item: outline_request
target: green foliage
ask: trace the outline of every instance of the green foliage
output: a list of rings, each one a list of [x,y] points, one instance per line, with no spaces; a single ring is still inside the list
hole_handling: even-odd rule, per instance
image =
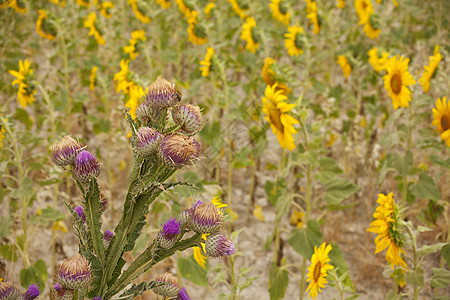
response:
[[[306,259],[310,260],[314,251],[314,246],[319,246],[322,240],[322,234],[320,230],[320,225],[317,221],[313,220],[309,220],[306,228],[298,229],[296,228],[292,230],[288,241],[292,246],[295,251],[300,254]]]
[[[44,289],[48,276],[47,270],[47,266],[44,261],[40,259],[36,261],[33,265],[28,268],[25,268],[20,271],[20,277],[21,285],[26,288],[31,284],[37,284],[42,289]]]
[[[270,299],[273,300],[283,299],[287,289],[287,287],[289,280],[288,273],[287,271],[277,267],[275,264],[272,264],[269,275],[269,287]]]
[[[205,269],[198,265],[192,256],[190,256],[187,258],[180,257],[177,261],[177,265],[180,272],[183,277],[193,282],[198,285],[203,286],[207,286],[208,284],[207,274],[209,269],[209,265],[206,261]]]

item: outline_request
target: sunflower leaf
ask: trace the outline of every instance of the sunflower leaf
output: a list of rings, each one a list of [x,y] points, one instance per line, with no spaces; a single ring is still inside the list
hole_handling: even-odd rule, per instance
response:
[[[289,279],[287,270],[286,270],[279,268],[274,264],[273,264],[270,270],[269,281],[269,287],[270,299],[273,300],[283,299],[286,292]]]

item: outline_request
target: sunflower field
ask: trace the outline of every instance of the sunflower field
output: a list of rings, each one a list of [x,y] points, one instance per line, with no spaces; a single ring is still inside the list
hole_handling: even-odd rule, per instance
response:
[[[81,300],[138,299],[271,299],[450,299],[450,1],[444,0],[92,0],[0,0],[0,300],[31,299]]]

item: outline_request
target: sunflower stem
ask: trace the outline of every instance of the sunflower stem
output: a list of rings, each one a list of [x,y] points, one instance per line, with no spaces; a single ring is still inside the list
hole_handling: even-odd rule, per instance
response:
[[[414,266],[413,268],[413,272],[416,272],[419,267],[417,251],[417,242],[416,237],[410,226],[412,226],[413,225],[406,224],[406,226],[405,227],[412,241],[413,261]],[[418,300],[419,293],[419,289],[418,286],[414,286],[414,294],[413,299]]]

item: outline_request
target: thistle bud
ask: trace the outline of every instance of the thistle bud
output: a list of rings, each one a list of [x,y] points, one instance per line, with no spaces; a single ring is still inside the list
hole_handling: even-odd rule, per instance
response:
[[[34,284],[33,284],[28,287],[27,291],[18,298],[20,300],[33,300],[38,298],[40,294],[40,291],[38,286]]]
[[[140,122],[145,125],[157,123],[159,123],[161,118],[163,117],[163,108],[149,106],[147,103],[140,104],[136,110],[136,115]]]
[[[111,240],[114,235],[114,233],[109,230],[106,230],[103,235],[103,240],[105,247],[106,248],[109,244]]]
[[[217,258],[222,256],[226,256],[234,254],[236,252],[236,248],[228,237],[218,232],[207,236],[205,247],[205,251],[208,257]]]
[[[86,218],[83,207],[81,206],[76,206],[74,210],[77,214],[80,220],[84,221],[82,222],[84,223],[86,222]]]
[[[146,92],[145,99],[145,103],[152,107],[161,108],[165,108],[174,106],[181,101],[181,93],[174,84],[164,79],[159,75],[155,82],[152,83],[148,88]]]
[[[84,257],[78,254],[73,257],[67,259],[63,261],[56,274],[56,281],[60,284],[62,288],[67,289],[83,289],[89,286],[93,277],[89,263]]]
[[[181,129],[186,132],[192,134],[196,133],[201,130],[203,126],[202,121],[202,117],[200,107],[188,104],[186,105],[180,105],[173,108],[172,113],[172,119],[176,124],[181,125]]]
[[[176,168],[180,168],[188,164],[192,163],[193,160],[198,159],[201,149],[201,145],[193,138],[180,135],[168,135],[161,141],[159,149],[159,154],[162,160],[168,165]]]
[[[100,297],[95,297],[91,300],[101,300],[103,299],[99,296]]]
[[[173,274],[169,273],[164,273],[156,278],[155,281],[160,283],[164,283],[163,285],[155,287],[153,290],[157,295],[161,295],[161,296],[170,298],[175,297],[177,296],[181,289],[178,283],[177,279]]]
[[[177,300],[190,300],[190,298],[186,292],[185,288],[182,288],[179,293],[176,299]]]
[[[52,292],[56,300],[72,300],[74,292],[71,290],[63,289],[59,283],[56,283],[53,287]]]
[[[16,300],[19,295],[19,291],[17,287],[8,282],[0,282],[0,299],[3,300]]]
[[[78,142],[68,135],[66,135],[60,142],[52,146],[51,147],[51,158],[53,163],[58,166],[63,167],[69,165],[73,165],[76,156],[78,152],[82,150],[82,146]]]
[[[159,232],[157,239],[158,243],[162,248],[166,249],[170,248],[176,243],[177,239],[177,237],[180,233],[180,222],[177,222],[175,218],[174,219],[170,219],[163,224],[160,225],[164,228]]]
[[[89,152],[83,149],[77,156],[75,160],[75,164],[73,168],[73,174],[75,178],[79,181],[83,183],[88,183],[92,177],[97,177],[100,172],[100,165],[97,158]]]
[[[142,157],[147,157],[157,152],[159,144],[164,137],[159,132],[152,128],[146,127],[139,127],[136,137],[136,144],[135,149],[138,154]]]
[[[191,229],[192,225],[191,219],[193,211],[194,211],[197,206],[202,204],[204,203],[200,201],[196,201],[198,202],[190,208],[185,210],[181,211],[178,217],[178,218],[180,221],[180,230],[182,231],[186,229]]]
[[[196,207],[192,214],[191,220],[192,224],[192,230],[200,234],[213,233],[219,231],[222,226],[222,215],[218,209],[211,203],[207,202]]]

